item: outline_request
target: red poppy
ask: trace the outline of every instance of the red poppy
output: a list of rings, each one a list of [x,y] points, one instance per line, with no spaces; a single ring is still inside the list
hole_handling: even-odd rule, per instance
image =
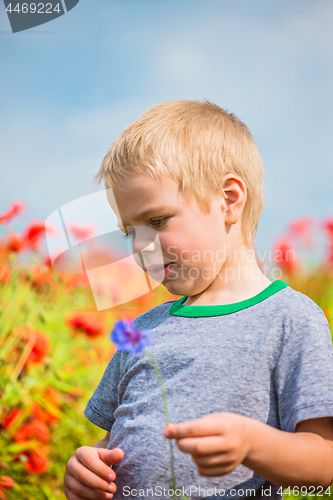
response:
[[[22,235],[18,233],[14,232],[13,232],[9,234],[8,240],[6,246],[8,250],[15,252],[19,252],[19,251],[24,249],[24,245],[25,241]]]
[[[34,450],[27,450],[22,453],[29,459],[24,464],[25,469],[32,474],[41,474],[45,472],[49,466],[49,462],[46,458],[46,449],[39,449],[38,452]]]
[[[90,337],[94,337],[99,335],[103,333],[104,329],[104,324],[100,321],[96,319],[93,315],[83,311],[82,312],[78,312],[66,318],[66,322],[68,326],[77,331],[81,331]]]
[[[51,268],[52,268],[52,262],[50,257],[49,255],[45,257],[43,261],[43,264],[48,267]]]
[[[7,490],[11,490],[15,486],[15,482],[12,478],[8,476],[3,475],[1,476],[0,477],[0,489]]]
[[[313,219],[309,217],[305,217],[294,220],[289,226],[289,229],[291,233],[297,235],[306,233],[311,230],[313,222]]]
[[[324,228],[328,234],[328,235],[333,241],[333,218],[329,219],[324,222]]]
[[[0,216],[0,224],[8,224],[12,218],[16,215],[21,214],[25,207],[25,203],[21,201],[16,201],[18,202],[12,202],[11,206],[2,214]]]
[[[51,343],[49,337],[44,333],[34,328],[26,326],[27,327],[16,327],[15,332],[20,334],[24,333],[24,340],[27,344],[33,334],[36,339],[33,347],[26,362],[26,366],[29,363],[33,363],[37,364],[42,362],[44,357],[50,354],[51,350]]]
[[[301,243],[304,247],[309,249],[313,248],[315,243],[313,237],[312,232],[314,225],[314,219],[310,217],[304,217],[294,220],[289,226],[289,231],[292,236],[301,237]]]
[[[46,421],[44,412],[40,405],[34,401],[31,412],[32,414],[34,419],[42,422],[46,424]]]
[[[323,224],[324,230],[326,231],[328,238],[328,245],[327,250],[326,263],[329,267],[333,266],[333,218],[329,219],[327,219]]]
[[[15,482],[12,478],[8,476],[3,475],[1,476],[0,477],[0,499],[2,500],[6,500],[7,497],[3,491],[4,490],[12,490],[16,483]]]
[[[298,266],[298,262],[295,255],[295,252],[292,246],[289,237],[283,234],[277,242],[274,247],[274,252],[275,256],[274,259],[276,263],[277,261],[278,266],[288,272],[293,272]]]
[[[9,413],[6,414],[2,419],[1,424],[3,428],[7,428],[12,422],[17,421],[22,417],[23,413],[21,409],[16,407],[14,407],[10,409]]]
[[[37,439],[41,441],[46,442],[49,438],[49,429],[45,423],[40,420],[33,419],[35,420],[31,423],[28,423],[22,426],[22,428],[13,434],[13,437],[16,442],[21,442],[26,440],[30,438]]]
[[[71,232],[77,241],[77,242],[81,242],[86,240],[90,238],[96,230],[94,226],[88,225],[71,224],[67,227],[69,232]]]
[[[45,221],[31,221],[33,222],[29,222],[25,229],[24,233],[25,247],[28,249],[36,250],[39,241],[41,237],[45,235]]]

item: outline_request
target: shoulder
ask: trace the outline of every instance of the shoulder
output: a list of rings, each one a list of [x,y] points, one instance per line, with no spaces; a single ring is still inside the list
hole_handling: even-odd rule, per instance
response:
[[[303,346],[302,349],[313,349],[320,346],[331,349],[332,345],[332,340],[330,328],[326,317],[322,309],[307,295],[288,286],[282,292],[275,305],[274,316],[273,320],[275,324],[274,328],[280,332],[278,336],[283,345],[292,345]]]
[[[326,317],[322,309],[307,295],[292,288],[293,287],[288,286],[276,294],[273,307],[276,320],[282,323],[284,327],[294,329],[306,325],[310,323],[317,322],[328,325]]]
[[[305,294],[296,290],[289,286],[286,289],[286,293],[284,297],[285,305],[289,307],[287,309],[303,317],[310,317],[313,315],[324,315],[323,310],[319,307],[315,301]]]
[[[171,300],[163,303],[143,313],[136,317],[134,321],[139,329],[146,328],[152,329],[157,326],[164,321],[169,318],[169,310],[171,306],[177,299]]]

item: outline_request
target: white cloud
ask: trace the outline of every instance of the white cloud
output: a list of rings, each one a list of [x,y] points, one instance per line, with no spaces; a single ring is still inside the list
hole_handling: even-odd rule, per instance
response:
[[[332,54],[333,46],[333,32],[332,28],[333,12],[333,4],[331,0],[316,0],[308,11],[290,18],[287,24],[288,28],[306,45],[306,50],[320,49],[320,52]]]

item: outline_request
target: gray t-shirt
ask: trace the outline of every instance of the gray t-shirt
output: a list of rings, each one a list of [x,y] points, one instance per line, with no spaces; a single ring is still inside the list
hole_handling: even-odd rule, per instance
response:
[[[227,411],[247,416],[287,432],[293,432],[297,423],[310,418],[333,416],[333,351],[330,329],[324,313],[311,298],[293,289],[281,280],[276,280],[256,296],[234,304],[213,306],[183,306],[186,297],[164,303],[138,316],[134,321],[139,329],[152,329],[155,334],[148,349],[154,357],[163,376],[171,422],[182,422],[196,419],[210,413]],[[168,499],[170,472],[169,441],[161,435],[166,423],[160,387],[156,373],[147,356],[138,357],[118,349],[111,359],[98,386],[86,406],[84,414],[90,421],[111,434],[107,449],[119,447],[124,451],[124,459],[113,467],[116,473],[117,491],[113,499],[142,497]],[[273,484],[240,463],[231,473],[217,477],[200,476],[190,454],[183,453],[173,443],[176,483],[181,492],[192,499],[231,499],[248,497],[267,499],[282,499],[283,487]]]

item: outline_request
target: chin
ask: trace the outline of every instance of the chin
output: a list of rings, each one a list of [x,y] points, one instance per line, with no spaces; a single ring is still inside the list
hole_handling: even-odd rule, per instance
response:
[[[202,280],[198,281],[198,280],[185,279],[177,276],[173,279],[171,275],[165,277],[161,283],[169,292],[174,295],[190,297],[201,293],[211,284],[213,280],[207,280],[203,282]]]
[[[186,284],[182,283],[182,284],[174,282],[171,280],[166,280],[166,282],[161,284],[170,292],[168,293],[170,293],[174,295],[183,296],[189,297],[197,294],[201,292],[199,291],[192,292],[194,291],[188,287],[186,287]]]
[[[181,296],[185,296],[186,294],[184,290],[184,287],[180,287],[178,283],[178,285],[170,280],[166,280],[166,281],[164,284],[162,281],[162,284],[171,294]]]

